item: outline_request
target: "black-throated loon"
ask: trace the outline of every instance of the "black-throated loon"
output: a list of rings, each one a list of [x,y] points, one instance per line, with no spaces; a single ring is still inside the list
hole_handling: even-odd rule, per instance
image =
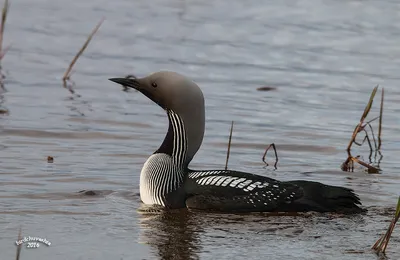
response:
[[[142,78],[124,77],[109,79],[124,86],[133,88],[142,93],[165,110],[169,120],[169,126],[168,131],[162,144],[146,161],[141,171],[140,178],[140,196],[143,203],[160,205],[169,208],[184,208],[226,212],[303,212],[307,211],[328,212],[359,212],[361,203],[357,195],[350,189],[334,186],[325,185],[319,182],[303,181],[287,181],[283,182],[262,176],[244,172],[228,170],[207,170],[201,171],[189,169],[189,164],[201,145],[203,140],[205,125],[205,111],[203,94],[198,85],[184,76],[174,72],[166,71],[159,71]]]

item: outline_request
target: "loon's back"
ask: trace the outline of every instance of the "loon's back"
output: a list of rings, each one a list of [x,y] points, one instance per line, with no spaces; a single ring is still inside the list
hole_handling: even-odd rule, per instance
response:
[[[188,175],[184,184],[185,191],[187,195],[186,206],[189,208],[216,211],[229,212],[304,212],[308,211],[327,212],[357,213],[363,211],[358,205],[361,205],[359,198],[352,190],[345,188],[334,186],[325,185],[321,183],[308,181],[295,181],[281,182],[267,177],[243,172],[226,170],[217,170],[215,171],[191,171]]]

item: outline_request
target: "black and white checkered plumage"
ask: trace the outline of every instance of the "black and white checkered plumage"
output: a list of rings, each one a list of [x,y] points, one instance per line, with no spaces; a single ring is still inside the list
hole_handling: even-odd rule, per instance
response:
[[[188,200],[188,204],[195,206],[196,208],[211,209],[225,211],[273,211],[281,204],[287,204],[303,196],[303,192],[298,186],[277,181],[273,179],[258,175],[243,172],[226,170],[220,170],[218,171],[193,171],[188,174],[185,184],[186,193],[189,194]]]

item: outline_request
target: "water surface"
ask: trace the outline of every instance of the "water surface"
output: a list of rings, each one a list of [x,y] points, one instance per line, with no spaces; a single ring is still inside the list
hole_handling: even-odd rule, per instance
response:
[[[46,238],[53,244],[35,249],[22,248],[22,259],[267,259],[287,258],[306,259],[377,259],[369,249],[389,224],[399,192],[399,106],[400,28],[399,22],[400,4],[396,1],[332,1],[326,0],[288,1],[200,1],[196,0],[106,1],[21,0],[12,2],[6,28],[5,45],[12,43],[12,47],[5,57],[2,64],[7,77],[4,84],[8,92],[1,94],[0,107],[9,110],[9,115],[0,115],[0,247],[3,260],[15,257],[15,242],[20,226],[24,235]],[[355,189],[368,211],[366,215],[348,216],[309,214],[298,216],[267,216],[263,214],[231,215],[179,211],[171,213],[144,211],[139,196],[139,174],[144,161],[161,143],[167,129],[167,119],[162,110],[142,95],[133,91],[124,92],[107,78],[134,74],[140,77],[161,69],[177,71],[190,77],[201,86],[206,100],[206,134],[203,145],[191,165],[195,168],[208,169],[224,167],[230,121],[235,121],[229,168],[251,172],[283,180],[297,179],[314,180]],[[386,95],[384,117],[382,175],[367,175],[361,171],[350,173],[340,172],[340,165],[346,158],[345,148],[373,88],[377,84],[385,87]],[[106,20],[75,67],[73,77],[79,97],[62,88],[61,78],[69,63],[95,25],[104,16]],[[277,145],[279,156],[278,170],[264,166],[261,158],[266,146],[273,142]],[[396,230],[388,248],[388,255],[394,259],[400,254],[400,233]],[[368,160],[368,149],[364,147],[355,152]],[[273,87],[272,91],[261,92],[256,89],[265,86]],[[47,156],[54,156],[54,164],[47,163]],[[82,190],[96,191],[96,195],[84,194]]]

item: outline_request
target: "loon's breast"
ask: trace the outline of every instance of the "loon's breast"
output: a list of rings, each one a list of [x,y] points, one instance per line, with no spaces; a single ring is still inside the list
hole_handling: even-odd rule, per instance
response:
[[[177,167],[170,155],[162,153],[157,153],[150,156],[145,162],[140,175],[140,196],[143,203],[146,204],[166,206],[170,204],[169,200],[173,200],[175,198],[171,195],[182,186],[184,178],[184,172],[181,168]],[[180,198],[183,202],[184,197]]]

